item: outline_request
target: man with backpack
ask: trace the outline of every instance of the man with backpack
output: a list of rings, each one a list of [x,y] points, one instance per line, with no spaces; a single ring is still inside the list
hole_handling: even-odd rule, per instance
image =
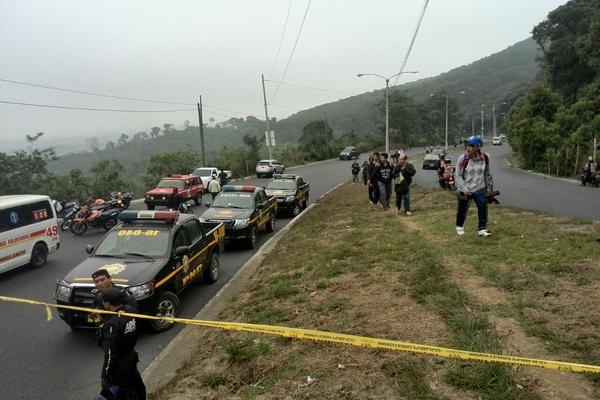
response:
[[[372,177],[371,181],[375,182],[379,190],[379,199],[382,205],[384,210],[388,210],[390,197],[392,176],[393,168],[389,162],[387,153],[381,153],[379,157],[379,164]]]
[[[401,154],[398,160],[398,164],[395,168],[393,174],[395,178],[394,190],[396,194],[396,202],[397,212],[400,213],[402,202],[404,202],[404,213],[408,216],[412,215],[410,208],[410,203],[409,192],[413,177],[416,173],[416,170],[412,163],[408,163],[408,156],[405,154]]]
[[[493,195],[493,185],[489,165],[489,155],[481,151],[483,144],[482,139],[478,136],[471,136],[465,142],[465,152],[459,156],[456,166],[455,179],[455,183],[457,188],[458,202],[458,207],[456,221],[456,231],[458,235],[464,235],[464,224],[468,210],[469,205],[472,199],[476,203],[478,211],[478,235],[482,237],[487,237],[492,234],[487,230],[488,208],[487,209],[488,201],[487,197]]]
[[[358,175],[360,171],[360,167],[359,163],[355,160],[352,164],[351,166],[352,180],[353,184],[358,184]]]

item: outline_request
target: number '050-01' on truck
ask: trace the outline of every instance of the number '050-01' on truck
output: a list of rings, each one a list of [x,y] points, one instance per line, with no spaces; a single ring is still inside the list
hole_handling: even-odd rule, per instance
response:
[[[97,292],[91,276],[97,270],[106,269],[111,276],[113,285],[122,289],[127,296],[133,296],[139,305],[140,313],[162,317],[178,317],[181,308],[179,294],[194,281],[201,277],[208,283],[214,283],[219,277],[219,258],[224,248],[225,227],[222,223],[202,222],[195,216],[174,211],[123,211],[119,217],[122,222],[106,234],[96,248],[88,244],[86,251],[91,255],[62,279],[57,281],[54,297],[58,304],[70,305],[89,308],[95,308]],[[58,314],[71,328],[86,327],[96,327],[97,323],[88,312],[60,309]],[[171,327],[173,323],[163,320],[150,320],[150,326],[155,332],[163,331]]]

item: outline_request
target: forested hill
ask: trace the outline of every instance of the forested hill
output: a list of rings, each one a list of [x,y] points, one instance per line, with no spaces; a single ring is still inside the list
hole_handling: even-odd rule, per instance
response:
[[[398,90],[420,102],[425,100],[433,93],[466,91],[465,95],[456,98],[459,103],[460,110],[465,117],[465,128],[469,125],[471,116],[478,117],[481,104],[504,103],[513,104],[516,98],[525,92],[540,70],[536,59],[540,54],[534,39],[528,38],[501,51],[467,65],[456,68],[440,75],[397,86],[394,90]],[[304,110],[278,122],[276,127],[279,140],[285,142],[296,142],[306,124],[314,119],[323,119],[325,115],[337,136],[354,130],[356,134],[362,135],[374,131],[382,126],[382,112],[376,105],[384,99],[384,89],[381,89]]]

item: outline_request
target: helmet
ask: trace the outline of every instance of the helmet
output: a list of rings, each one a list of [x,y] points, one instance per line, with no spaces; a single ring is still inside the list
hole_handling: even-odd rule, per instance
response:
[[[470,136],[465,142],[465,144],[475,146],[473,147],[479,148],[483,146],[483,140],[478,136]]]

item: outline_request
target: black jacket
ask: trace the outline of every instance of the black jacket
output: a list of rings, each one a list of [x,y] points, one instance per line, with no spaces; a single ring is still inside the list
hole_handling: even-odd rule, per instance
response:
[[[380,164],[375,171],[373,175],[373,179],[379,182],[381,182],[385,184],[389,184],[393,178],[392,174],[394,169],[390,163],[387,163],[387,165]]]
[[[135,349],[138,333],[136,320],[130,317],[113,315],[106,315],[103,323],[100,328],[100,336],[104,352],[104,361],[101,374],[103,389],[111,384],[118,384],[126,377],[129,370],[136,367],[138,359]],[[136,311],[132,307],[125,305],[123,311],[132,313]]]
[[[130,293],[126,288],[121,290],[122,299],[122,303],[129,306],[133,309],[132,313],[137,313],[139,310],[139,306],[134,296],[130,294]],[[95,288],[92,292],[94,295],[94,300],[92,308],[99,309],[104,309],[101,295],[100,291]]]
[[[402,169],[399,165],[394,168],[393,176],[396,177],[401,173],[404,179],[409,186],[412,183],[413,177],[416,173],[416,169],[415,168],[411,163],[407,162]]]

